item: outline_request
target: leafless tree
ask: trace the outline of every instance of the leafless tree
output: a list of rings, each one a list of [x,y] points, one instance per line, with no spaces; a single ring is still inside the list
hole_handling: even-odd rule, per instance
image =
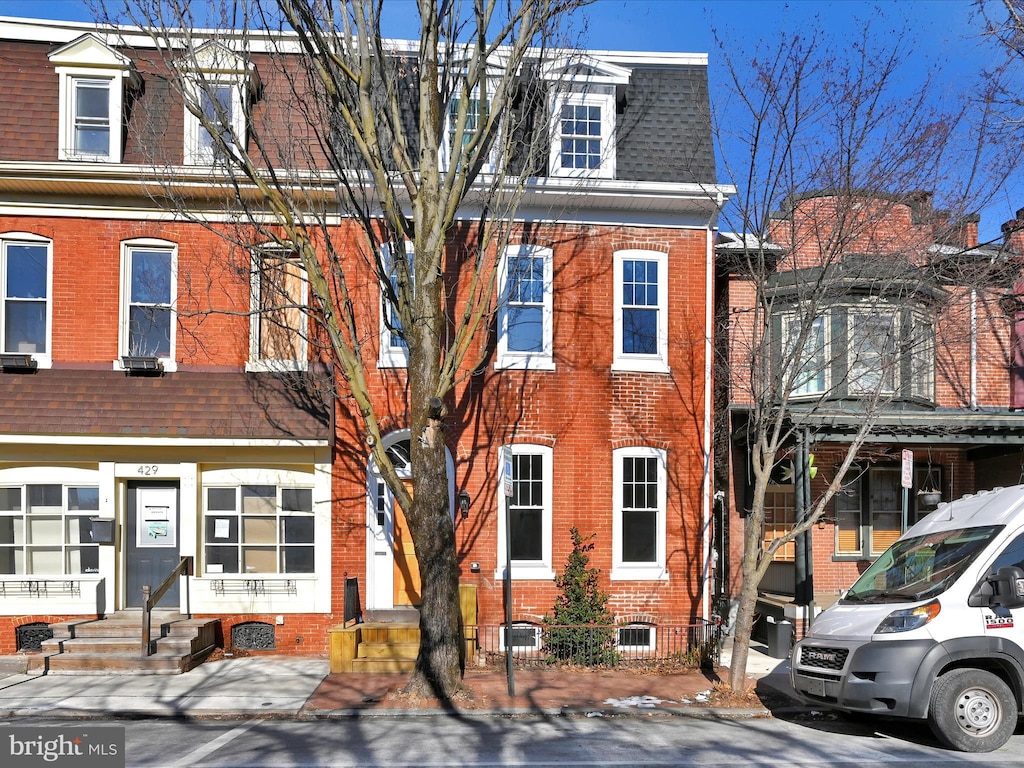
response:
[[[743,522],[741,575],[730,685],[742,689],[759,585],[774,556],[825,516],[885,408],[896,398],[930,400],[936,340],[933,323],[952,293],[936,269],[936,260],[961,253],[959,229],[994,183],[982,165],[999,151],[987,129],[987,113],[944,101],[937,72],[918,83],[905,77],[909,35],[876,37],[870,23],[851,37],[836,38],[814,29],[789,34],[741,59],[720,42],[730,87],[717,93],[716,135],[725,152],[726,174],[741,192],[722,214],[721,230],[736,233],[731,244],[720,249],[719,382],[731,388],[715,402],[729,402],[742,419],[733,423],[748,451],[747,467],[717,468],[718,483],[729,483],[731,473],[745,475],[752,492]],[[766,496],[781,463],[795,459],[794,446],[807,440],[836,413],[853,409],[859,419],[842,446],[823,493],[805,499],[803,517],[766,538]],[[921,324],[866,311],[862,329],[830,344],[825,342],[836,307],[869,307],[879,300],[900,304],[912,297],[921,304]],[[934,211],[930,192],[935,191],[949,210]],[[719,462],[729,453],[729,442],[719,442]],[[949,243],[940,254],[931,246]]]
[[[299,302],[292,273],[279,259],[255,277],[266,299],[267,344],[282,343],[269,329],[276,323],[294,330],[293,312],[305,312],[315,322],[308,341],[334,369],[341,384],[338,396],[361,422],[362,435],[383,478],[406,513],[421,570],[421,645],[411,689],[448,697],[458,690],[461,678],[461,638],[456,551],[446,473],[444,419],[457,382],[480,365],[486,345],[482,342],[496,307],[496,258],[513,225],[522,192],[546,155],[537,151],[548,135],[538,68],[556,42],[565,54],[565,31],[583,0],[474,0],[422,0],[401,10],[417,15],[418,39],[411,47],[385,39],[388,8],[382,0],[233,0],[206,4],[180,0],[109,0],[103,3],[105,20],[124,24],[124,45],[130,46],[141,28],[152,65],[165,73],[166,87],[184,103],[209,154],[203,174],[183,170],[152,130],[150,162],[163,169],[165,200],[178,214],[216,229],[230,245],[290,254],[301,264],[309,300]],[[398,401],[411,430],[411,464],[415,494],[403,483],[384,445],[382,422]],[[376,384],[381,316],[395,345],[403,349],[408,365],[393,380],[403,397],[388,393],[389,411]],[[248,111],[248,127],[240,134],[236,111]],[[379,312],[367,295],[384,294]]]

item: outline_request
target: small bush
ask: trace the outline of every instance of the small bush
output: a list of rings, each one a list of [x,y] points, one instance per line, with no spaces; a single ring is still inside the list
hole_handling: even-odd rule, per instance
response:
[[[589,567],[589,554],[594,548],[594,534],[584,539],[576,527],[570,529],[573,546],[563,571],[555,580],[559,594],[552,614],[544,617],[545,651],[555,660],[584,665],[612,665],[619,659],[615,647],[615,633],[612,616],[607,606],[608,595],[600,590],[598,584],[600,569]]]

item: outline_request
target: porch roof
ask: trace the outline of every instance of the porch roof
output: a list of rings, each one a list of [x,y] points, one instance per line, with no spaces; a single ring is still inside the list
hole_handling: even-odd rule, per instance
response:
[[[23,373],[0,373],[0,434],[20,435],[91,436],[328,440],[330,436],[330,396],[316,387],[311,376],[300,375],[251,374],[240,372],[180,371],[159,376],[135,376],[116,371],[60,368]]]

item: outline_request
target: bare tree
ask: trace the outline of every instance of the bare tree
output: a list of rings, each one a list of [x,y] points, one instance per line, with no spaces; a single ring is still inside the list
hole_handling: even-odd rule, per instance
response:
[[[299,301],[292,272],[276,258],[255,277],[267,300],[263,344],[282,344],[272,327],[294,328],[294,312],[306,312],[314,324],[307,340],[342,382],[337,397],[361,420],[362,435],[381,474],[407,516],[421,570],[421,644],[411,688],[447,697],[459,690],[462,669],[457,560],[446,473],[444,418],[457,381],[479,366],[487,345],[480,343],[496,308],[495,266],[529,177],[536,175],[548,129],[539,67],[583,0],[418,1],[418,40],[407,46],[384,38],[385,4],[380,0],[234,0],[208,6],[186,0],[111,0],[104,4],[107,22],[123,22],[124,46],[141,32],[148,37],[145,51],[190,115],[206,167],[203,174],[184,171],[153,130],[148,161],[162,169],[163,195],[177,214],[209,226],[246,254],[259,245],[301,263],[309,300]],[[383,401],[375,378],[382,317],[389,340],[406,358],[406,369],[394,377],[411,432],[411,464],[415,494],[402,481],[382,440]],[[379,290],[383,295],[381,311],[365,298]],[[237,111],[248,111],[248,126],[241,131]],[[363,268],[376,283],[368,292]]]
[[[973,206],[993,187],[980,165],[995,152],[986,129],[986,114],[943,102],[933,80],[910,84],[904,77],[909,38],[905,35],[878,42],[869,25],[852,39],[831,39],[816,29],[790,34],[741,63],[720,43],[731,86],[718,96],[715,132],[721,147],[744,147],[726,154],[727,175],[736,182],[741,194],[723,213],[721,228],[735,235],[720,251],[719,380],[737,417],[728,429],[746,447],[745,467],[718,466],[717,481],[728,483],[732,473],[744,478],[750,490],[745,513],[731,686],[742,689],[759,586],[774,557],[820,521],[844,486],[879,417],[895,399],[934,400],[935,325],[949,294],[935,268],[935,243],[949,243],[943,255],[963,252],[957,234]],[[856,416],[845,440],[834,452],[825,491],[811,498],[806,477],[807,447],[818,427],[852,411]],[[774,472],[786,461],[796,463],[797,518],[766,533],[767,500]],[[937,190],[950,210],[933,211],[931,194],[919,190]],[[842,314],[842,337],[827,341]],[[719,462],[727,461],[728,446],[720,442]],[[879,312],[879,301],[892,308]]]

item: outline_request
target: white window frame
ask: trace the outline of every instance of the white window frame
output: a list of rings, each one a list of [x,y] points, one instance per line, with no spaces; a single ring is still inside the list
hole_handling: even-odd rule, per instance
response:
[[[457,89],[452,94],[445,109],[443,138],[439,153],[441,168],[446,171],[451,168],[453,141],[452,108],[461,102],[461,91]],[[501,146],[500,134],[495,136],[487,156],[481,167],[480,173],[490,174],[495,172],[496,163]],[[497,83],[488,81],[486,91],[487,99],[481,100],[479,87],[473,90],[469,98],[478,100],[478,105],[482,100],[489,105],[492,95],[497,87]],[[484,121],[484,117],[490,110],[490,106],[483,114],[477,113],[477,129],[472,132],[477,132]]]
[[[847,358],[846,362],[847,380],[847,389],[850,395],[858,396],[879,393],[883,395],[893,395],[899,393],[902,385],[901,378],[902,358],[903,354],[901,313],[899,307],[889,304],[863,304],[849,307],[847,313]],[[869,387],[857,386],[861,376],[872,375],[864,371],[854,374],[854,363],[863,369],[866,361],[860,359],[864,351],[857,348],[854,336],[854,325],[856,317],[863,317],[871,319],[882,318],[891,320],[893,345],[890,386],[886,386],[885,378],[887,374],[883,366],[881,372],[882,380],[877,387]],[[871,365],[868,370],[875,369]]]
[[[211,74],[203,74],[201,80],[195,79],[189,80],[186,85],[186,98],[195,106],[201,109],[206,96],[218,88],[225,87],[230,88],[231,100],[231,119],[228,127],[237,145],[246,146],[246,119],[244,94],[246,90],[245,80],[237,76],[215,76]],[[190,109],[186,108],[184,130],[184,164],[194,166],[209,166],[217,164],[219,160],[213,147],[203,147],[204,136],[209,135],[199,119]]]
[[[553,177],[586,178],[616,178],[616,89],[629,83],[631,70],[588,55],[572,54],[551,60],[542,66],[541,77],[552,84],[549,160],[548,174]],[[578,106],[599,106],[601,110],[601,160],[598,167],[590,169],[562,168],[562,144],[561,117],[562,107],[567,105]]]
[[[114,369],[124,370],[121,356],[137,356],[130,349],[130,311],[132,295],[131,290],[131,272],[133,253],[137,251],[167,251],[170,255],[170,299],[167,307],[170,311],[170,348],[168,357],[161,356],[157,358],[165,372],[177,371],[176,354],[177,316],[177,284],[178,270],[177,266],[178,248],[176,243],[160,239],[142,238],[121,242],[121,274],[119,340],[119,357],[114,363]]]
[[[662,449],[641,446],[615,449],[612,454],[613,466],[613,564],[610,577],[612,581],[634,580],[668,580],[669,576],[666,565],[667,482],[667,453]],[[624,562],[623,557],[623,526],[624,500],[622,490],[624,480],[623,461],[627,458],[656,459],[657,475],[657,495],[655,561],[650,563]]]
[[[551,248],[528,244],[510,245],[504,250],[499,265],[499,282],[501,293],[498,317],[498,345],[495,369],[556,370],[553,355],[553,252]],[[538,351],[528,351],[510,350],[508,334],[511,302],[509,280],[509,259],[518,256],[534,256],[543,258],[543,297],[540,306],[543,327],[541,333],[542,350]],[[539,306],[531,301],[530,306]]]
[[[21,518],[20,542],[16,533],[14,542],[5,546],[6,551],[20,550],[22,554],[21,572],[0,574],[0,580],[26,579],[35,576],[61,577],[67,579],[97,578],[104,569],[104,556],[99,545],[90,541],[70,541],[69,519],[97,517],[103,513],[104,501],[98,474],[95,470],[49,467],[13,468],[0,472],[0,488],[20,488],[21,511],[0,511],[1,518]],[[59,507],[33,513],[28,510],[28,490],[29,486],[56,486],[60,488],[61,496]],[[30,570],[28,558],[32,549],[53,551],[60,550],[61,571]],[[97,551],[97,570],[75,572],[68,569],[68,551],[83,548]],[[72,510],[68,508],[68,491],[72,488],[96,489],[97,507]],[[27,529],[33,516],[41,522],[49,523],[48,529],[60,528],[60,537],[42,541],[31,540]]]
[[[664,252],[649,250],[629,249],[615,252],[613,261],[614,329],[613,371],[624,371],[670,373],[668,362],[668,333],[669,313],[668,290],[668,255]],[[651,305],[657,313],[657,351],[653,354],[623,353],[624,333],[623,315],[627,308],[642,305],[631,304],[627,307],[624,303],[624,264],[628,261],[646,261],[656,263],[658,271],[657,287],[658,299],[657,305]]]
[[[287,261],[301,269],[299,302],[301,307],[306,307],[308,302],[308,280],[303,263],[294,250],[275,246],[267,246],[256,249],[252,252],[252,267],[250,275],[250,297],[251,303],[250,326],[250,344],[249,359],[246,364],[246,370],[254,372],[275,371],[305,371],[308,367],[308,319],[304,309],[301,313],[302,328],[293,330],[298,336],[297,359],[287,359],[265,358],[261,356],[261,346],[263,325],[262,282],[262,262],[266,259]]]
[[[205,576],[218,578],[222,575],[226,577],[279,576],[291,578],[297,575],[307,577],[316,574],[318,525],[317,520],[316,489],[310,484],[268,483],[204,484],[202,491],[203,534],[202,549],[202,572]],[[243,506],[243,489],[256,487],[274,488],[274,511],[268,514],[246,515]],[[247,548],[274,549],[275,571],[245,571],[245,552]],[[313,541],[309,542],[286,542],[282,530],[283,521],[290,518],[308,520],[312,528]],[[282,568],[282,552],[289,547],[308,550],[312,566],[310,570],[296,571],[287,571]],[[274,541],[246,541],[244,527],[245,520],[273,521],[275,532]],[[209,563],[210,548],[219,546],[234,549],[237,555],[237,571],[211,570],[211,565],[224,565]],[[309,492],[310,508],[306,510],[284,510],[282,503],[283,494],[288,491]],[[218,543],[216,536],[210,537],[207,522],[214,521],[214,528],[218,521],[235,522],[235,540]],[[209,505],[211,491],[232,491],[235,499],[234,510],[210,510]]]
[[[59,80],[59,116],[58,159],[66,161],[102,162],[117,163],[122,162],[122,149],[124,137],[124,90],[136,86],[138,78],[131,60],[108,46],[92,34],[87,34],[51,53],[48,58],[55,64]],[[109,144],[107,153],[79,152],[76,147],[75,132],[77,105],[77,84],[88,81],[108,84],[108,114]]]
[[[0,351],[9,354],[30,354],[37,368],[52,368],[52,323],[53,301],[53,240],[30,233],[17,231],[0,233]],[[41,352],[24,352],[6,349],[6,331],[7,273],[8,267],[7,250],[10,245],[22,245],[46,248],[46,252],[45,341],[45,350]]]
[[[553,122],[549,161],[550,175],[556,177],[579,178],[615,178],[616,170],[615,107],[614,89],[597,92],[581,93],[577,92],[563,93],[556,93],[553,100]],[[601,111],[599,164],[594,168],[575,168],[562,166],[563,159],[562,142],[564,136],[562,132],[562,109],[567,106],[576,107],[599,107]]]
[[[821,346],[812,350],[813,354],[820,356],[820,362],[813,363],[815,375],[801,384],[804,375],[802,371],[793,372],[794,387],[790,393],[791,398],[815,397],[825,394],[830,390],[831,373],[829,364],[830,334],[829,314],[817,315],[811,322],[812,326],[820,323],[823,327],[820,332]],[[800,330],[800,325],[805,320],[798,312],[790,312],[781,315],[781,337],[783,346],[781,350],[783,360],[790,360],[792,366],[798,366],[802,369],[811,356],[808,352],[809,346],[819,337],[813,328],[808,329],[808,335],[805,341],[804,348],[799,356],[789,349],[791,325],[797,324],[796,332]],[[788,375],[790,371],[782,370],[782,375]],[[809,386],[820,381],[820,385],[813,387]]]
[[[408,368],[408,347],[404,344],[392,344],[392,333],[385,321],[386,315],[390,308],[386,295],[386,287],[382,285],[380,289],[380,303],[379,321],[380,327],[378,363],[378,368]],[[390,274],[390,265],[393,261],[389,244],[385,243],[380,246],[382,264],[388,267]],[[405,248],[406,257],[409,262],[411,271],[414,257],[413,242],[405,241]],[[415,274],[412,278],[415,283]]]
[[[616,649],[624,653],[633,654],[637,657],[641,657],[655,650],[656,646],[657,627],[654,624],[642,622],[631,622],[616,627]],[[620,643],[620,631],[629,629],[640,629],[649,631],[649,642],[645,645],[628,645]]]
[[[529,629],[533,630],[535,641],[533,645],[513,645],[510,650],[514,653],[527,654],[539,653],[542,649],[542,626],[533,623],[522,621],[516,621],[512,623],[512,631]],[[503,623],[500,627],[500,651],[506,651],[506,627]]]
[[[512,560],[512,581],[527,580],[553,580],[555,575],[552,563],[552,521],[553,499],[553,449],[549,446],[524,443],[516,443],[508,446],[513,456],[528,455],[539,455],[541,459],[541,468],[543,480],[542,492],[541,539],[541,560],[535,561]],[[504,580],[506,575],[505,566],[507,560],[506,537],[507,526],[506,521],[507,509],[512,499],[506,499],[499,485],[496,495],[498,532],[497,562],[498,566],[495,571],[495,579]],[[501,464],[499,451],[497,471],[495,477],[502,482],[504,469]]]
[[[184,146],[183,161],[185,165],[210,166],[220,162],[212,148],[202,147],[202,138],[208,134],[193,110],[202,111],[203,98],[219,87],[229,87],[231,96],[231,112],[229,128],[236,144],[244,150],[247,144],[248,110],[251,95],[258,86],[259,78],[255,68],[241,56],[215,40],[202,45],[191,54],[177,63],[177,69],[184,75],[183,92],[186,102],[184,109]]]

